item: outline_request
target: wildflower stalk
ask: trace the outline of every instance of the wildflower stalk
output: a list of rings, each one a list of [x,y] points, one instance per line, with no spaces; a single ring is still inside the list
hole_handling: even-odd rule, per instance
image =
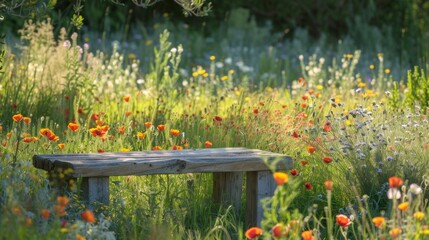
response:
[[[327,190],[327,206],[325,209],[325,213],[327,216],[327,230],[328,238],[329,240],[333,240],[334,239],[333,234],[333,225],[332,208],[331,202],[332,198],[332,192],[331,190]]]

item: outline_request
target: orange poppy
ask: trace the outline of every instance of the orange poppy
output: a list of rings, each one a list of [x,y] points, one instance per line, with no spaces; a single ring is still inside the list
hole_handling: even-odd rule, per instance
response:
[[[306,147],[308,152],[311,154],[315,152],[316,150],[316,148],[312,146],[310,146],[310,145]]]
[[[65,207],[60,205],[55,205],[54,204],[53,209],[56,215],[60,217],[68,215],[67,214],[66,210],[65,212]]]
[[[325,188],[327,191],[332,191],[333,185],[333,181],[331,180],[327,180],[324,182]]]
[[[389,233],[393,239],[396,239],[402,232],[403,231],[399,228],[394,228],[390,230]]]
[[[31,118],[29,117],[23,117],[23,122],[26,124],[30,124],[31,122]]]
[[[38,139],[39,138],[33,137],[24,137],[22,141],[28,143],[32,142],[36,142]]]
[[[98,153],[102,153],[106,151],[105,150],[101,148],[100,147],[97,151]]]
[[[76,236],[76,240],[85,240],[85,237],[81,236],[83,235],[77,234]]]
[[[404,202],[398,205],[398,209],[400,209],[402,211],[406,211],[408,209],[409,205],[409,203],[408,202]]]
[[[171,135],[175,136],[179,136],[180,132],[179,130],[175,129],[171,129],[170,132]]]
[[[118,133],[123,134],[125,133],[125,126],[121,125],[123,126],[119,126],[119,128],[117,130]]]
[[[262,235],[263,231],[261,228],[255,227],[251,227],[253,228],[249,228],[245,233],[246,238],[251,239],[257,238],[258,237]]]
[[[182,146],[174,145],[172,146],[172,150],[183,150],[183,147]]]
[[[22,114],[16,114],[12,116],[12,119],[16,122],[18,122],[22,120],[23,116]]]
[[[46,220],[50,218],[50,210],[48,209],[42,209],[40,214],[42,218]]]
[[[273,177],[275,181],[278,186],[283,185],[283,184],[288,182],[288,175],[286,173],[282,172],[275,172],[274,174],[273,172]]]
[[[68,128],[72,131],[77,131],[79,129],[79,125],[76,123],[71,122],[71,123],[68,124]]]
[[[336,215],[336,220],[337,224],[343,228],[344,228],[348,227],[351,223],[351,221],[346,215],[340,214],[338,215]]]
[[[308,231],[304,231],[301,233],[301,237],[304,239],[302,240],[314,240],[313,231],[311,230],[306,230]]]
[[[58,143],[58,148],[60,149],[64,149],[65,148],[65,144],[64,143],[60,143],[59,145]]]
[[[68,197],[64,196],[57,196],[57,201],[59,205],[65,207],[69,202],[69,201]]]
[[[332,128],[331,129],[331,125],[329,122],[325,124],[323,128],[323,131],[326,132],[330,132]]]
[[[146,133],[141,132],[137,132],[137,136],[140,140],[145,138],[146,134]]]
[[[157,150],[161,150],[163,149],[159,146],[154,146],[152,149],[152,150],[157,151]]]
[[[87,209],[88,210],[83,211],[80,216],[81,216],[82,220],[86,221],[84,222],[95,223],[96,220],[94,215],[92,211]]]
[[[147,129],[151,127],[152,125],[152,123],[150,122],[145,122],[145,126]]]
[[[53,131],[47,128],[43,128],[39,130],[39,134],[43,136],[44,136],[50,140],[54,142],[59,140],[59,137],[54,134]]]
[[[130,96],[128,95],[126,96],[124,96],[123,99],[125,102],[129,102],[130,98]]]
[[[205,145],[206,148],[209,148],[213,146],[213,143],[209,141],[205,141],[204,145]]]
[[[378,217],[374,217],[372,220],[372,221],[377,228],[381,228],[385,226],[385,218],[380,216]]]
[[[397,188],[401,186],[402,184],[403,186],[403,180],[400,178],[395,176],[388,178],[388,181],[390,188]]]
[[[109,127],[107,125],[99,126],[98,125],[94,128],[90,128],[89,130],[92,135],[92,136],[96,137],[97,136],[101,138],[102,136],[103,138],[105,134],[106,134],[109,129]]]
[[[157,127],[158,130],[160,131],[164,131],[165,127],[165,125],[161,124],[160,123]]]

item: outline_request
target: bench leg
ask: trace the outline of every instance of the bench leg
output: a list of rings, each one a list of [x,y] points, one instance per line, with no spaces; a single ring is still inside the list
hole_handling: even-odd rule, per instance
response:
[[[109,205],[109,177],[83,177],[82,181],[82,185],[81,188],[83,192],[83,196],[84,200],[88,201],[89,205],[95,202],[99,202],[105,205]]]
[[[268,197],[272,197],[277,186],[274,180],[270,171],[260,171],[256,172],[247,172],[246,177],[246,209],[245,224],[245,228],[256,226],[261,226],[261,222],[263,218],[263,211],[262,206],[261,199]]]
[[[234,208],[236,213],[239,214],[241,206],[241,198],[242,190],[243,176],[242,172],[220,172],[218,173],[213,173],[213,194],[214,202],[218,204],[228,205],[231,204]]]

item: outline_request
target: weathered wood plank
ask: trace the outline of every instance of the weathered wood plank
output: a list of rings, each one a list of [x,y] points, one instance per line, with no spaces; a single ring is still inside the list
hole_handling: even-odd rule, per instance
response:
[[[257,226],[261,226],[261,222],[263,218],[263,212],[262,203],[261,201],[263,198],[272,197],[274,193],[277,186],[270,171],[259,171],[257,174],[257,200],[256,198],[257,203],[257,207],[256,222]]]
[[[93,154],[34,155],[33,159],[33,164],[36,168],[40,168],[48,171],[54,168],[71,168],[74,172],[74,177],[116,176],[131,175],[166,174],[182,173],[205,172],[259,171],[268,169],[264,161],[271,162],[278,160],[277,169],[289,169],[292,165],[292,159],[288,156],[252,149],[218,148],[220,149],[207,149],[176,151],[163,151],[141,152]]]
[[[244,228],[247,229],[256,226],[257,202],[257,174],[256,170],[251,172],[247,172],[246,175],[246,207],[245,224]]]
[[[241,201],[243,178],[243,172],[220,172],[213,174],[213,198],[215,203],[223,205],[232,205],[237,215],[239,215],[241,207]]]
[[[270,171],[259,171],[257,172],[247,172],[246,179],[246,206],[245,227],[261,226],[261,222],[263,218],[263,210],[261,201],[263,198],[272,197],[277,186],[274,180]]]
[[[105,205],[109,205],[109,177],[83,177],[82,180],[81,187],[82,191],[83,199],[87,200],[89,204],[93,204],[95,202],[99,202]]]

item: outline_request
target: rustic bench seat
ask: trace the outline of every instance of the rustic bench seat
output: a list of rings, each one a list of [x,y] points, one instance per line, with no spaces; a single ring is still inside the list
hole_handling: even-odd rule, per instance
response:
[[[243,179],[243,172],[246,172],[246,226],[259,224],[262,217],[262,208],[260,202],[262,198],[271,196],[276,186],[266,163],[275,163],[277,169],[290,169],[292,165],[292,159],[285,155],[253,149],[239,148],[214,148],[212,149],[201,149],[137,152],[98,153],[90,154],[62,154],[34,155],[32,164],[37,168],[51,172],[63,169],[71,169],[71,177],[76,178],[82,177],[81,189],[84,198],[91,203],[97,201],[107,205],[109,201],[109,176],[147,175],[160,174],[205,173],[214,173],[213,190],[214,200],[219,203],[230,203],[238,210],[240,208]]]

